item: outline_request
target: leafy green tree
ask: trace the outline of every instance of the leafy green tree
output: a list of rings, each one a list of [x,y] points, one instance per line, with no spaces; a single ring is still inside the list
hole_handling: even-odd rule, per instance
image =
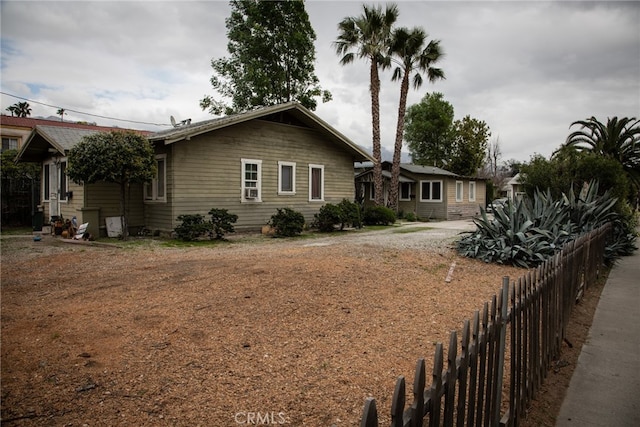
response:
[[[432,40],[425,46],[427,35],[422,28],[416,27],[410,30],[406,28],[400,28],[393,31],[390,50],[393,56],[391,60],[397,64],[393,74],[393,80],[401,80],[397,124],[392,165],[392,174],[389,198],[389,207],[397,212],[401,155],[406,111],[407,96],[409,88],[409,81],[412,80],[414,89],[419,89],[424,81],[421,73],[425,73],[430,82],[445,78],[444,71],[433,66],[444,56],[439,40]]]
[[[465,176],[475,176],[479,168],[483,166],[486,155],[488,141],[491,134],[489,128],[485,122],[471,117],[468,115],[461,120],[456,120],[453,125],[453,137],[449,161],[448,170],[454,173]]]
[[[82,141],[70,150],[68,157],[67,175],[76,183],[92,184],[99,182],[116,183],[120,188],[120,210],[122,221],[123,239],[127,239],[128,231],[126,196],[130,184],[147,182],[154,178],[156,167],[153,147],[145,137],[132,131],[113,131],[108,133],[97,133],[84,137]]]
[[[392,27],[398,16],[398,10],[396,5],[387,5],[384,11],[379,7],[371,7],[363,4],[363,13],[356,17],[346,17],[338,24],[339,34],[334,44],[337,54],[341,57],[340,64],[345,65],[352,63],[356,57],[370,61],[370,86],[372,121],[372,143],[374,163],[373,167],[375,202],[378,206],[383,204],[383,184],[381,163],[380,120],[379,94],[380,90],[379,68],[386,68],[390,66],[390,61],[387,53],[389,49]]]
[[[580,125],[580,129],[571,133],[567,138],[565,145],[581,151],[589,151],[602,156],[614,159],[621,164],[632,186],[632,196],[637,197],[640,190],[640,120],[625,117],[620,119],[618,117],[608,118],[606,125],[598,121],[594,116],[588,119],[574,122],[570,126]]]
[[[14,179],[37,179],[40,173],[41,167],[39,164],[33,163],[23,163],[25,162],[16,163],[15,159],[19,151],[15,149],[10,149],[2,152],[1,157],[1,177],[3,181]]]
[[[230,99],[230,104],[206,95],[199,103],[203,110],[207,109],[213,114],[231,114],[246,111],[259,106],[275,105],[291,101],[295,101],[314,111],[317,105],[316,98],[321,97],[324,102],[331,100],[331,93],[322,90],[314,71],[316,35],[310,23],[303,1],[299,0],[280,1],[250,0],[231,0],[232,13],[226,21],[227,33],[229,41],[227,47],[230,57],[211,60],[211,64],[214,71],[211,81],[212,86],[223,98]]]
[[[405,131],[404,137],[407,143],[412,160],[415,164],[444,167],[449,157],[452,136],[451,134],[454,118],[454,107],[445,100],[442,93],[436,92],[424,95],[420,103],[412,105],[407,109]]]
[[[6,110],[10,112],[12,116],[21,117],[26,117],[30,116],[31,112],[31,110],[30,106],[28,102],[19,102],[7,108]]]
[[[563,194],[567,194],[572,191],[578,195],[585,184],[595,181],[599,182],[599,191],[601,195],[607,190],[613,197],[617,198],[619,204],[624,202],[628,196],[629,184],[622,165],[614,159],[586,151],[580,152],[564,146],[549,159],[539,155],[532,157],[531,162],[521,165],[521,184],[529,197],[533,197],[536,191],[549,191],[553,197],[558,198]]]

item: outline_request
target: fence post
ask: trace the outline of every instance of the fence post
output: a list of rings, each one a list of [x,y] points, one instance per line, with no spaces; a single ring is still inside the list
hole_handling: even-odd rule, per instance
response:
[[[443,357],[443,344],[438,342],[436,347],[434,359],[432,383],[430,389],[430,408],[429,427],[436,427],[440,426],[441,399],[442,389]],[[412,424],[412,427],[417,427],[422,426],[422,419],[420,419],[420,424]]]
[[[405,381],[404,376],[398,377],[392,401],[391,410],[391,427],[403,427],[403,415],[405,403]]]
[[[413,391],[414,397],[414,401],[411,407],[411,427],[422,427],[425,410],[425,403],[424,399],[426,379],[426,367],[424,357],[418,360],[415,373]]]
[[[366,399],[360,426],[363,427],[378,427],[378,422],[377,411],[375,402],[375,398],[370,397]]]
[[[506,341],[506,330],[509,294],[509,277],[505,276],[503,279],[503,287],[501,297],[501,309],[499,327],[500,327],[499,348],[497,372],[495,372],[496,380],[495,388],[496,394],[494,405],[493,425],[496,425],[500,419],[500,413],[502,389],[503,384],[505,351]]]

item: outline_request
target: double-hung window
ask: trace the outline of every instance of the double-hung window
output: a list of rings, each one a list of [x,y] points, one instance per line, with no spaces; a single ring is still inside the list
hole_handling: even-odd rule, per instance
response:
[[[278,175],[278,195],[295,195],[296,191],[296,182],[295,178],[296,174],[296,163],[290,162],[278,161],[278,168],[279,172]]]
[[[45,201],[49,201],[50,199],[51,186],[50,183],[50,176],[51,164],[44,164],[43,169],[43,200]]]
[[[18,148],[18,140],[17,138],[7,137],[2,137],[2,144],[1,151],[12,150],[17,150]]]
[[[421,181],[420,184],[421,191],[420,198],[421,201],[432,202],[442,202],[442,181]]]
[[[399,183],[400,187],[400,195],[399,200],[403,201],[407,201],[411,199],[411,183],[407,182]]]
[[[319,165],[309,164],[309,201],[324,201],[324,165]]]
[[[470,181],[469,184],[469,201],[472,202],[476,200],[476,184],[474,181]]]
[[[455,190],[456,190],[455,199],[456,197],[456,202],[462,202],[463,200],[463,181],[456,181]]]
[[[66,171],[67,161],[61,161],[59,167],[59,195],[60,193],[59,199],[65,201],[67,200],[68,182]]]
[[[241,159],[241,171],[242,175],[241,196],[242,202],[261,202],[261,174],[262,160],[245,159]]]
[[[144,197],[145,201],[153,201],[166,202],[166,154],[156,155],[156,163],[157,171],[156,175],[151,182],[146,183],[144,187]]]

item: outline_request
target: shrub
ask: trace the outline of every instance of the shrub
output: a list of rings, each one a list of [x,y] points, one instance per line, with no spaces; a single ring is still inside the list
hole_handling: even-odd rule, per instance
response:
[[[365,225],[389,225],[394,223],[396,219],[394,211],[392,209],[382,206],[373,206],[365,209],[363,221]]]
[[[358,228],[362,228],[361,210],[358,204],[345,198],[338,205],[340,209],[341,213],[341,229],[343,229],[345,225],[349,224],[353,227]]]
[[[209,210],[209,214],[211,217],[211,230],[216,239],[223,239],[224,234],[227,232],[235,232],[233,224],[238,220],[238,216],[234,214],[230,214],[227,209],[214,209]]]
[[[305,221],[303,214],[290,208],[278,208],[276,214],[272,215],[269,224],[275,231],[275,237],[291,237],[299,234],[303,232]]]
[[[406,213],[404,216],[405,219],[410,222],[414,222],[417,220],[416,215],[412,212],[408,212],[410,213]]]
[[[320,209],[319,212],[314,215],[315,221],[314,226],[318,228],[321,232],[330,232],[335,230],[335,226],[342,223],[342,213],[340,207],[331,203],[323,205]]]
[[[360,208],[358,204],[345,198],[337,205],[331,204],[327,204],[321,207],[318,213],[314,215],[314,222],[313,226],[321,231],[326,232],[334,231],[337,224],[342,231],[346,225],[350,225],[359,229],[362,225],[360,213]]]
[[[181,215],[176,218],[183,223],[178,226],[174,230],[178,238],[184,241],[190,241],[195,240],[203,235],[211,232],[211,223],[205,220],[203,215],[197,214],[191,215]]]

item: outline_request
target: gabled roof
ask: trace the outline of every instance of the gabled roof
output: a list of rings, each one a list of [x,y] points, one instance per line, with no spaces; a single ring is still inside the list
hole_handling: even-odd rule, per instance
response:
[[[428,166],[409,164],[401,164],[400,166],[401,168],[412,173],[420,174],[437,175],[455,177],[459,177],[461,176],[452,172],[433,166]]]
[[[399,178],[400,182],[416,182],[412,179],[403,175],[402,171],[410,172],[414,174],[459,177],[461,176],[437,167],[431,166],[416,165],[407,163],[402,163],[400,166],[400,174]],[[391,176],[390,168],[391,170],[391,162],[385,161],[382,164],[382,174],[384,178],[390,178]],[[366,170],[356,175],[356,179],[365,175],[373,173],[373,167],[367,167]]]
[[[238,114],[190,124],[180,125],[172,129],[157,132],[149,136],[150,142],[162,142],[166,145],[184,140],[188,140],[193,137],[230,126],[256,119],[265,118],[272,115],[285,112],[300,123],[321,132],[335,142],[343,146],[354,155],[356,161],[372,161],[373,159],[367,152],[302,105],[296,102],[289,102],[282,104],[257,108],[253,110]]]
[[[521,176],[520,173],[518,173],[508,181],[507,185],[512,185],[510,186],[522,184],[521,183],[520,180]]]
[[[27,138],[21,148],[16,157],[16,161],[33,162],[39,162],[54,154],[58,154],[63,156],[86,136],[113,131],[125,131],[127,129],[90,126],[86,127],[71,127],[40,125],[36,125]]]

